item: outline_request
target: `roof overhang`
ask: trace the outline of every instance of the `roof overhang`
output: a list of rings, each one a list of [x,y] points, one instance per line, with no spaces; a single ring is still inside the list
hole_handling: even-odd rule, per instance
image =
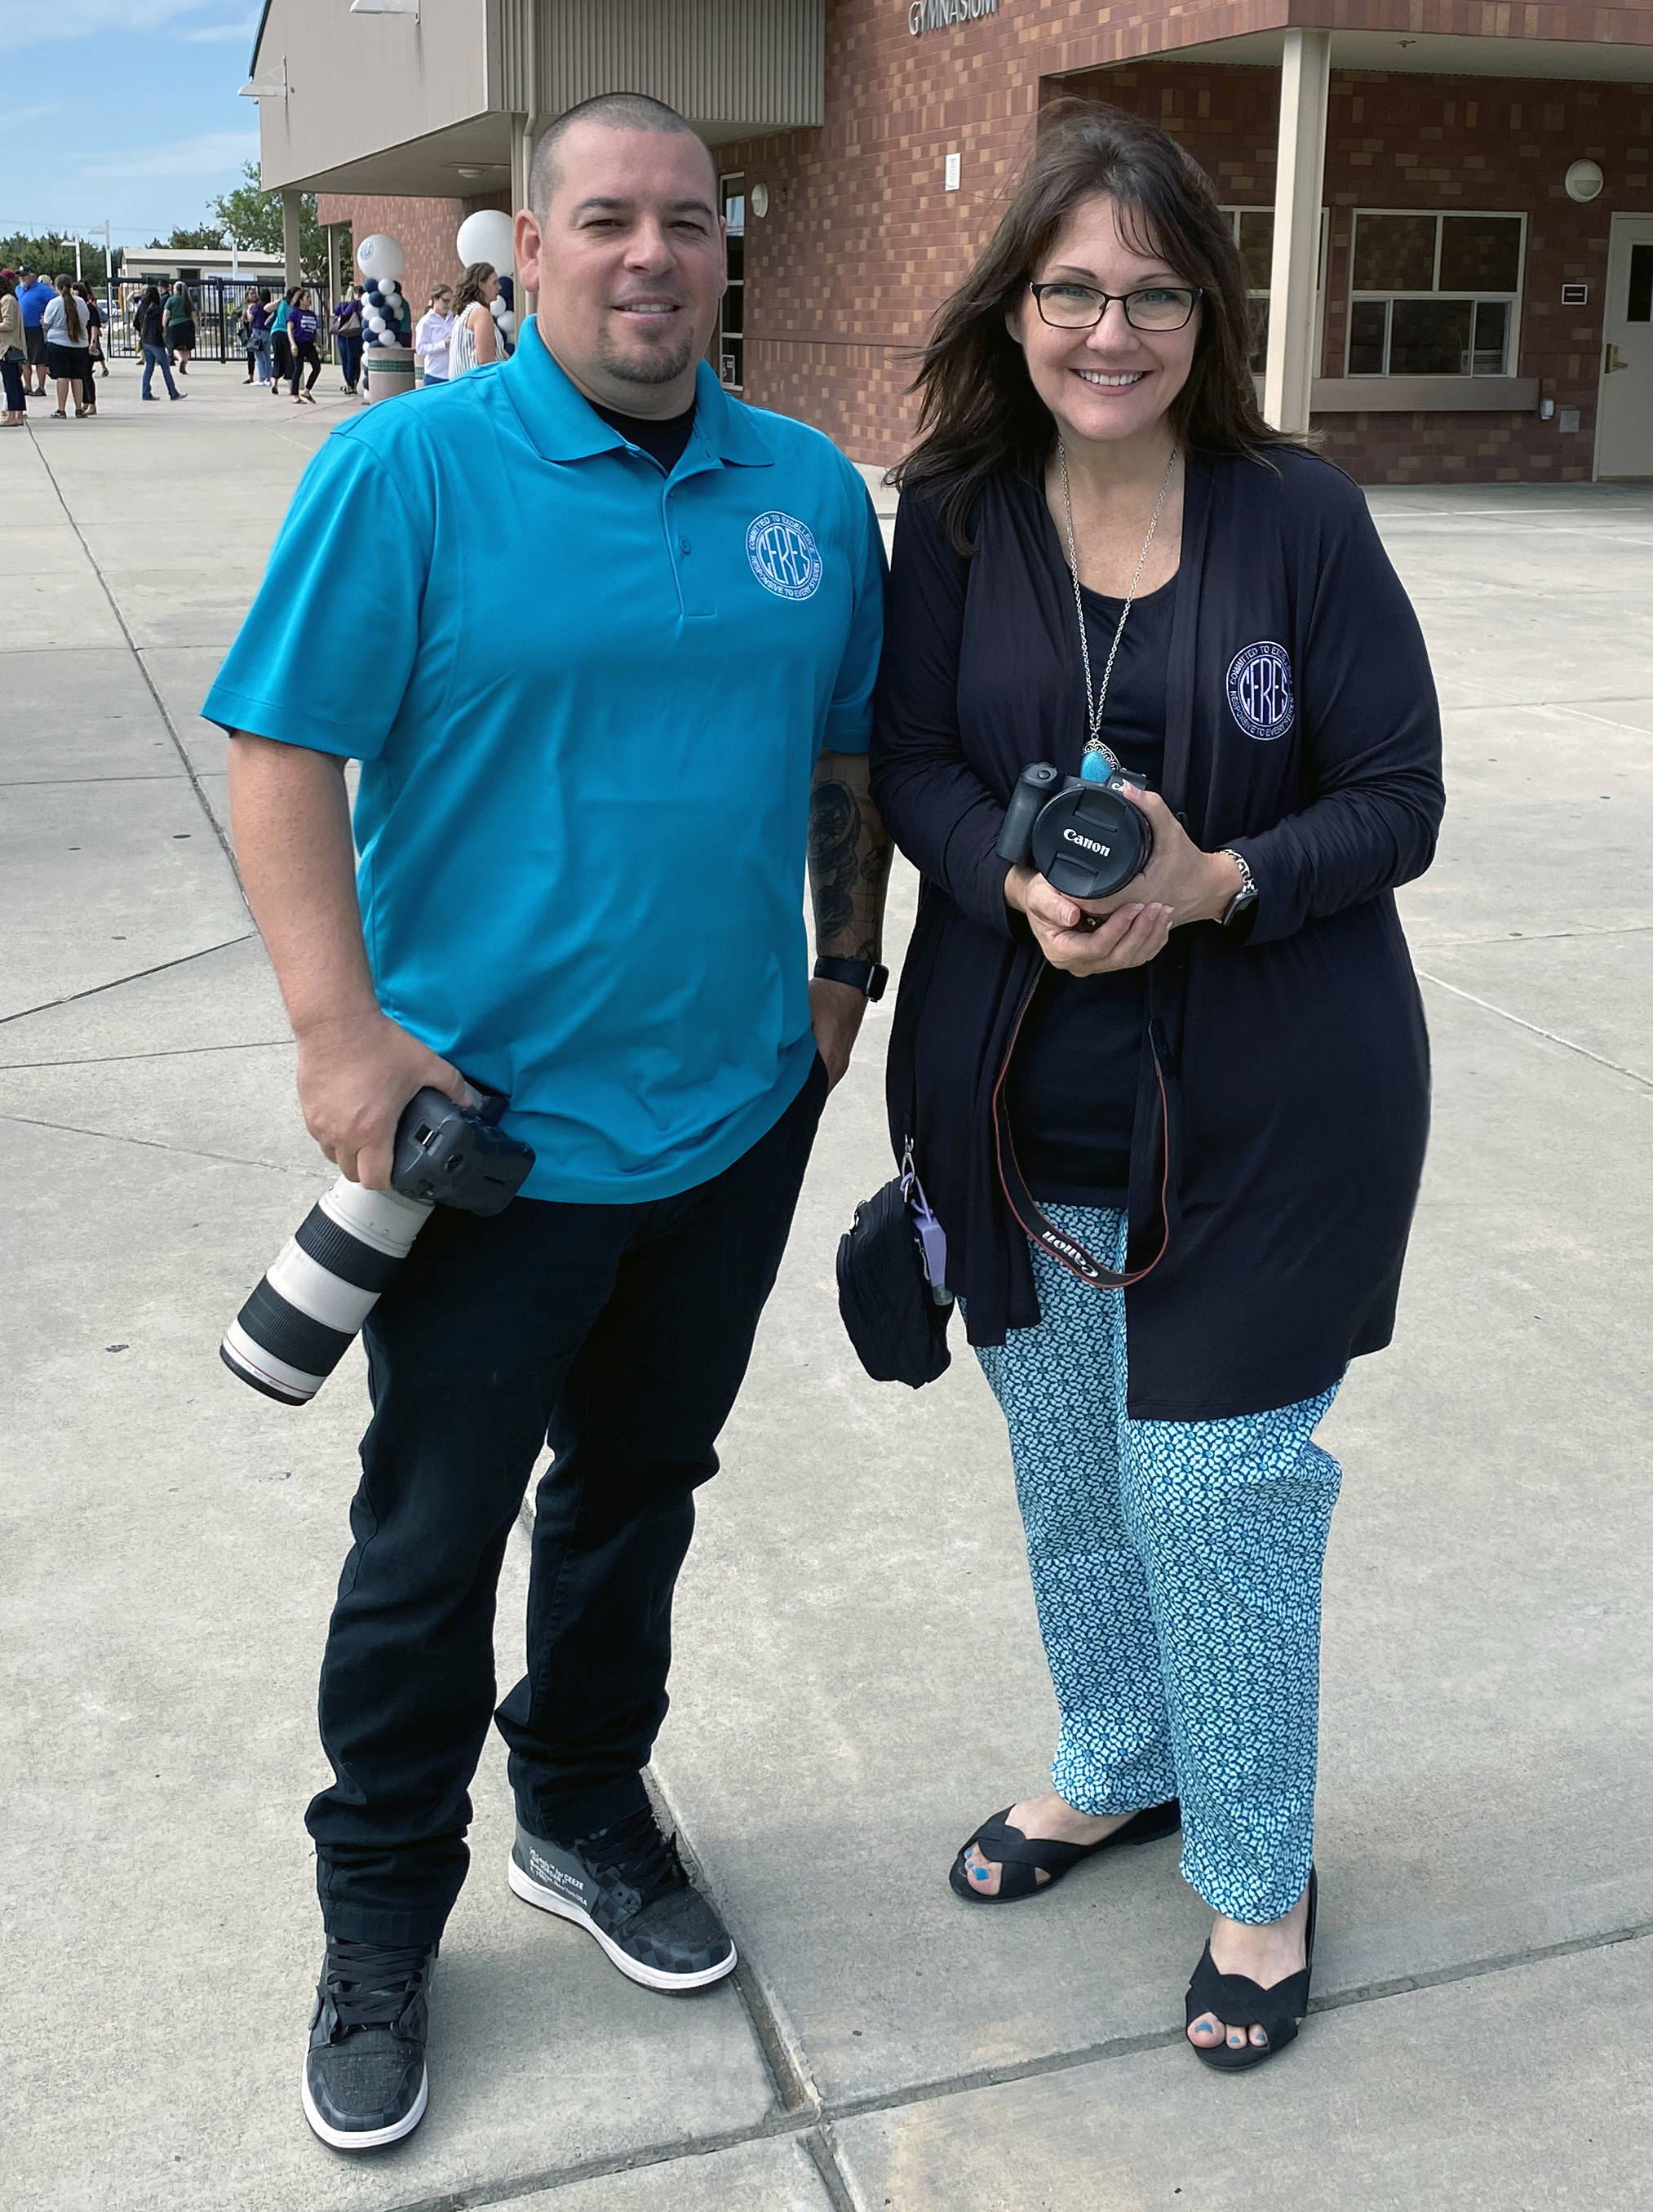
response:
[[[262,172],[266,188],[436,197],[485,195],[507,184],[517,133],[524,120],[547,121],[593,94],[623,87],[668,100],[712,144],[823,122],[826,0],[671,0],[671,5],[605,0],[434,0],[417,15],[354,14],[344,0],[265,0],[252,56],[252,81],[285,88],[259,99]]]

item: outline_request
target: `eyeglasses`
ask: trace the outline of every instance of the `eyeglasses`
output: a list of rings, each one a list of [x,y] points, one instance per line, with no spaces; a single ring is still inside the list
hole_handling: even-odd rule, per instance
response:
[[[1127,323],[1137,330],[1170,332],[1186,326],[1203,295],[1201,288],[1152,285],[1117,295],[1069,281],[1029,284],[1042,319],[1051,327],[1074,331],[1091,329],[1101,323],[1112,300],[1121,301]]]

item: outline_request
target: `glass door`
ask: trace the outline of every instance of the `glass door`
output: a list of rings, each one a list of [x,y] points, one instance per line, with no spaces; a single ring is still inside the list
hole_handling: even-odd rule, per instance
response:
[[[738,392],[744,388],[744,254],[745,207],[744,173],[735,173],[720,178],[720,204],[726,231],[726,288],[721,306],[718,350],[718,372],[723,386]]]

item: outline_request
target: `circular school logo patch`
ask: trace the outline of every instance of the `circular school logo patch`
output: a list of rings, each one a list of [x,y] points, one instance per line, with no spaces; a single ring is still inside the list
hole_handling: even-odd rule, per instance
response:
[[[808,599],[818,590],[824,567],[815,538],[807,525],[782,512],[770,511],[754,519],[746,533],[746,550],[751,570],[762,586],[776,596],[795,602]]]
[[[1261,743],[1285,737],[1294,724],[1295,710],[1291,661],[1285,648],[1273,641],[1261,641],[1247,646],[1233,659],[1227,674],[1227,696],[1235,722],[1246,735]]]

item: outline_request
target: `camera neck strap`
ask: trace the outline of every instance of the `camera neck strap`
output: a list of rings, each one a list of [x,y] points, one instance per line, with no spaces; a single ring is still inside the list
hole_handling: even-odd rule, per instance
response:
[[[1164,1257],[1169,1244],[1170,1120],[1164,1075],[1151,1033],[1146,1039],[1152,1061],[1159,1103],[1160,1135],[1159,1212],[1161,1234],[1158,1249],[1146,1266],[1122,1273],[1095,1257],[1081,1242],[1051,1222],[1031,1194],[1017,1159],[1006,1096],[1010,1068],[1022,1027],[1046,968],[1042,958],[1018,1010],[994,1088],[992,1112],[998,1176],[1012,1215],[1027,1237],[1077,1279],[1095,1289],[1127,1289],[1145,1279]]]

